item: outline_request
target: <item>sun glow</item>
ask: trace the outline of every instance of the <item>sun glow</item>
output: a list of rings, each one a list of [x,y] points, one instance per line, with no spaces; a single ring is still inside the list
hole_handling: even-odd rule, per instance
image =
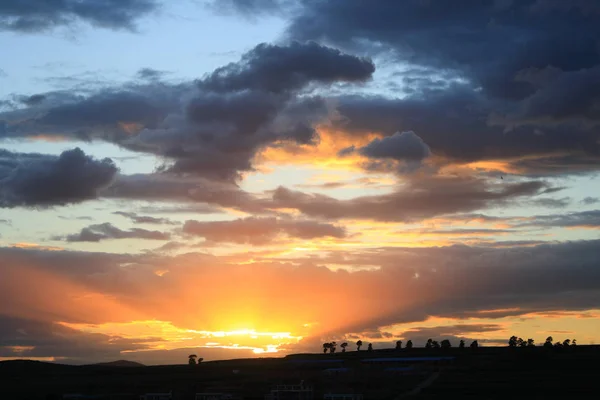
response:
[[[297,336],[289,332],[263,332],[252,329],[243,329],[215,331],[187,329],[178,327],[167,321],[149,320],[142,320],[122,323],[88,324],[77,324],[62,322],[60,324],[69,328],[88,333],[97,333],[139,341],[140,349],[128,350],[128,352],[159,350],[171,350],[184,347],[215,348],[252,350],[255,354],[270,353],[275,353],[279,351],[280,346],[296,343],[301,340],[303,336]]]

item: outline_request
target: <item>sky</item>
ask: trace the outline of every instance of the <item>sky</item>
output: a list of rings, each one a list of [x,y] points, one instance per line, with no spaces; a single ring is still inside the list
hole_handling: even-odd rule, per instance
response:
[[[453,2],[430,0],[187,0],[3,1],[0,9],[0,360],[25,358],[75,364],[127,359],[148,364],[186,363],[191,352],[206,360],[271,356],[320,351],[325,341],[373,343],[374,348],[392,347],[398,339],[422,346],[428,339],[477,341],[483,346],[505,346],[512,335],[543,342],[547,336],[592,344],[600,342],[600,6],[596,0],[461,0]]]

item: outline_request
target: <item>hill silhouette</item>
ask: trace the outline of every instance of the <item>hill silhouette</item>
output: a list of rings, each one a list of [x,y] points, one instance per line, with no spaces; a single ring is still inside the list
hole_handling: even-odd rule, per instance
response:
[[[589,398],[597,392],[595,363],[600,357],[600,346],[582,345],[569,348],[545,348],[541,346],[527,348],[495,347],[435,349],[419,348],[397,350],[393,349],[379,349],[331,354],[327,353],[293,354],[278,358],[256,358],[209,361],[196,365],[183,364],[146,366],[125,360],[105,363],[76,366],[28,360],[0,361],[0,385],[8,399],[43,400],[66,393],[84,393],[88,395],[103,395],[107,398],[116,393],[127,394],[123,399],[137,399],[142,393],[174,391],[180,399],[193,399],[196,392],[221,391],[238,395],[249,400],[264,398],[274,384],[306,382],[315,387],[315,398],[321,398],[325,393],[352,390],[374,400],[397,398],[409,393],[416,399],[458,398],[465,399],[482,399]],[[444,358],[444,362],[439,363],[435,360]]]
[[[96,363],[92,364],[88,364],[88,366],[96,366],[117,367],[145,367],[145,365],[137,362],[125,360],[115,360],[117,361],[108,362]]]

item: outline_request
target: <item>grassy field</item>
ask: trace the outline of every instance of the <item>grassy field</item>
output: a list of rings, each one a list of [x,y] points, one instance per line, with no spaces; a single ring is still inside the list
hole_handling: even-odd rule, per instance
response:
[[[14,361],[0,362],[0,386],[3,393],[0,398],[10,400],[43,400],[61,398],[62,393],[109,394],[122,394],[119,399],[137,398],[141,393],[173,391],[175,399],[193,399],[196,392],[229,392],[247,399],[262,399],[274,384],[306,382],[314,387],[315,399],[321,399],[326,392],[347,392],[362,393],[366,400],[390,400],[399,398],[430,377],[436,378],[430,385],[411,397],[418,399],[458,398],[465,399],[545,399],[552,398],[575,399],[600,398],[600,390],[598,385],[600,350],[599,346],[579,346],[575,348],[556,349],[532,348],[493,348],[437,350],[417,349],[397,351],[391,350],[366,351],[329,354],[298,354],[280,358],[247,359],[207,362],[195,366],[183,365],[153,366],[122,366],[106,365],[72,366],[31,361]],[[452,356],[454,361],[441,363],[429,361],[389,361],[391,357]],[[389,371],[389,367],[411,367],[410,371]],[[387,358],[377,363],[364,362],[368,358]]]

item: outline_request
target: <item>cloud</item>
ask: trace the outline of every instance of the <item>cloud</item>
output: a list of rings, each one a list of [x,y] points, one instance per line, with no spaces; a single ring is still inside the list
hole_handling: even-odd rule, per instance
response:
[[[543,198],[532,200],[532,203],[538,206],[552,208],[564,208],[568,206],[571,202],[571,198],[567,197],[558,199],[556,198]]]
[[[362,82],[370,79],[375,67],[370,60],[343,53],[338,50],[313,43],[292,42],[287,46],[260,44],[243,55],[241,60],[218,69],[195,82],[173,85],[155,81],[97,90],[85,95],[70,93],[55,93],[40,104],[8,111],[0,115],[5,124],[0,135],[8,137],[24,137],[37,134],[41,129],[46,133],[83,140],[100,139],[112,142],[131,150],[157,155],[165,162],[160,171],[193,174],[215,180],[230,181],[240,178],[241,173],[254,170],[253,162],[257,153],[266,147],[278,145],[282,142],[289,142],[315,145],[318,139],[317,126],[328,121],[334,107],[325,99],[319,96],[309,96],[304,93],[316,87],[323,88],[339,82]]]
[[[99,139],[117,143],[136,133],[143,127],[155,128],[170,113],[179,109],[181,98],[189,93],[192,87],[191,83],[185,84],[169,85],[153,81],[140,84],[129,83],[122,86],[110,86],[104,82],[101,89],[95,89],[92,81],[89,87],[78,88],[72,91],[64,90],[42,93],[35,95],[37,99],[44,99],[32,103],[27,96],[17,96],[17,100],[27,106],[0,113],[0,120],[6,124],[4,132],[0,131],[0,136],[18,138],[38,135],[40,130],[47,135],[55,135],[83,140]]]
[[[498,324],[461,324],[457,325],[452,325],[429,327],[416,327],[402,332],[400,336],[406,340],[412,340],[414,346],[424,346],[427,340],[431,338],[439,342],[442,340],[447,339],[451,341],[452,346],[458,347],[460,340],[464,340],[467,347],[472,340],[477,340],[481,343],[490,343],[490,340],[482,339],[480,335],[484,333],[496,332],[500,338],[507,334],[504,333],[505,326]],[[507,342],[504,339],[502,343]]]
[[[530,125],[539,127],[580,125],[583,129],[591,129],[600,125],[600,112],[597,105],[600,100],[600,65],[595,67],[573,71],[554,73],[552,78],[539,85],[539,89],[519,103],[515,110],[504,116],[495,116],[491,119],[492,123],[504,125],[510,128],[523,125]]]
[[[515,226],[539,226],[546,227],[581,228],[600,229],[600,210],[593,210],[590,211],[567,213],[556,215],[539,215],[528,218],[526,218],[527,222],[516,223]]]
[[[13,31],[23,33],[35,33],[53,30],[58,27],[70,26],[76,23],[84,22],[94,26],[110,29],[117,29],[134,30],[136,20],[156,10],[158,6],[154,0],[110,0],[97,3],[82,2],[75,0],[62,0],[49,3],[43,0],[36,0],[25,3],[18,0],[5,0],[0,6],[0,30]]]
[[[567,5],[549,1],[496,2],[464,3],[451,7],[445,3],[412,1],[401,2],[387,1],[374,6],[358,0],[345,1],[338,0],[327,2],[301,1],[303,7],[290,24],[288,35],[302,40],[319,38],[346,48],[361,48],[376,52],[394,51],[393,55],[402,61],[443,71],[453,71],[470,79],[492,96],[504,98],[523,98],[535,90],[528,82],[515,81],[514,76],[525,68],[543,68],[549,65],[565,71],[571,71],[589,67],[600,62],[595,40],[600,30],[594,20],[598,9],[594,0],[587,0]],[[566,11],[571,18],[563,18]]]
[[[39,104],[45,100],[46,96],[42,94],[38,94],[29,96],[26,97],[21,99],[20,101],[24,104],[28,106],[33,106]]]
[[[65,151],[59,156],[55,156],[36,154],[15,153],[0,149],[0,206],[5,208],[20,207],[44,207],[77,203],[96,198],[98,190],[109,185],[118,170],[110,159],[97,160],[87,155],[78,148],[70,150]]]
[[[130,230],[122,230],[109,223],[104,223],[102,224],[96,224],[83,228],[79,233],[68,235],[64,238],[69,242],[97,242],[112,239],[136,239],[159,240],[170,240],[170,234],[168,233],[158,231],[154,231],[138,228],[134,228]]]
[[[153,80],[158,80],[162,78],[166,73],[165,71],[162,71],[151,68],[142,68],[137,72],[136,77],[139,79],[152,81]]]
[[[336,50],[312,43],[301,44],[294,42],[287,46],[261,44],[243,55],[240,61],[220,68],[197,82],[198,93],[187,102],[184,108],[184,114],[167,118],[159,129],[146,129],[122,144],[132,149],[152,152],[174,159],[174,163],[165,170],[182,173],[193,173],[217,180],[236,180],[241,172],[253,170],[252,160],[260,149],[282,141],[311,144],[317,139],[316,125],[326,121],[331,111],[326,101],[319,97],[300,97],[298,92],[311,84],[328,84],[347,81],[364,81],[369,79],[374,70],[373,64],[368,60],[342,53]]]
[[[204,222],[187,220],[182,231],[187,234],[204,237],[207,241],[259,245],[269,244],[281,235],[307,240],[321,237],[346,238],[346,232],[344,228],[327,223],[307,220],[289,220],[273,218],[258,218],[250,217],[231,221],[218,221]]]
[[[224,7],[245,15],[286,14],[292,17],[284,38],[290,40],[317,40],[347,51],[371,55],[386,78],[377,88],[387,87],[394,91],[389,96],[342,94],[338,99],[341,128],[364,133],[378,132],[388,137],[399,131],[416,131],[436,156],[447,157],[449,162],[469,162],[502,159],[512,167],[511,174],[553,175],[594,171],[598,169],[600,148],[596,133],[599,119],[597,106],[600,63],[597,41],[600,31],[597,22],[598,6],[595,0],[568,2],[538,0],[467,3],[450,6],[443,2],[421,1],[383,1],[373,4],[359,0],[310,1],[300,0],[296,2],[228,0]]]
[[[203,206],[201,212],[219,212],[218,207],[233,209],[258,216],[276,215],[286,209],[295,209],[307,216],[315,218],[337,219],[341,218],[404,222],[421,220],[447,214],[470,212],[507,204],[546,193],[555,189],[543,181],[506,182],[502,181],[493,182],[483,178],[470,176],[434,176],[427,174],[418,174],[405,177],[403,186],[390,193],[378,195],[360,196],[350,199],[338,199],[320,194],[310,194],[281,187],[263,194],[255,194],[249,193],[230,183],[217,182],[196,177],[175,177],[168,174],[141,174],[132,176],[119,175],[112,186],[102,191],[101,196],[109,198],[175,201],[183,203],[174,207],[193,207]],[[365,181],[361,180],[353,183],[363,185]],[[327,185],[335,188],[340,185]],[[189,203],[201,203],[195,205]]]
[[[167,201],[207,203],[203,205],[179,205],[163,210],[167,212],[173,212],[173,208],[180,210],[188,210],[194,212],[199,210],[204,213],[217,212],[221,211],[219,207],[228,207],[250,212],[263,210],[262,206],[257,203],[255,196],[242,190],[237,186],[231,183],[217,182],[202,178],[168,174],[164,173],[150,174],[118,175],[112,185],[101,192],[102,197],[125,199],[138,199],[152,201]]]
[[[516,248],[497,248],[466,246],[427,248],[387,248],[340,250],[303,258],[275,259],[253,254],[254,263],[240,264],[232,257],[192,253],[169,257],[153,253],[125,255],[30,249],[0,249],[0,314],[29,319],[99,324],[118,321],[153,320],[169,321],[184,329],[226,330],[248,324],[261,332],[303,332],[302,324],[319,322],[302,336],[366,331],[395,324],[422,321],[431,316],[456,318],[479,317],[481,311],[497,310],[493,318],[541,311],[594,309],[600,307],[600,272],[597,267],[600,248],[598,241],[577,241]],[[351,273],[342,269],[330,270],[323,265],[350,266],[368,265],[377,268]],[[77,303],[71,300],[81,296],[89,301]],[[356,301],[356,293],[360,293],[362,301]],[[235,310],[235,322],[231,318],[231,310]],[[155,293],[170,293],[167,298]]]
[[[289,11],[290,7],[294,7],[298,3],[294,0],[213,0],[212,2],[208,3],[210,8],[220,13],[233,14],[240,14],[246,17],[251,18],[262,14],[262,15],[274,13],[277,14],[283,14],[282,11]]]
[[[371,60],[350,55],[333,48],[323,46],[313,42],[303,43],[293,42],[287,46],[272,45],[263,43],[243,55],[241,61],[218,68],[198,83],[201,89],[217,92],[229,92],[243,90],[257,90],[278,93],[301,89],[312,82],[322,83],[345,82],[361,82],[369,79],[376,69]]]
[[[48,357],[67,359],[72,363],[82,364],[97,361],[112,361],[122,358],[121,351],[141,350],[148,349],[150,343],[160,342],[161,338],[127,339],[116,336],[82,332],[62,325],[58,323],[39,321],[0,315],[0,357],[15,357],[19,358]]]
[[[414,161],[419,162],[431,155],[429,147],[425,144],[421,138],[411,131],[406,132],[396,133],[391,136],[380,139],[377,138],[359,150],[362,154],[368,157],[377,159],[381,158],[386,159],[391,159],[399,161]]]
[[[135,223],[158,224],[167,224],[169,225],[176,224],[175,222],[167,218],[160,218],[149,216],[138,215],[138,214],[131,212],[117,211],[112,214],[120,215],[127,218],[131,219],[131,221]]]
[[[415,221],[445,214],[474,211],[505,203],[526,196],[532,196],[540,193],[547,185],[541,181],[534,181],[496,185],[480,178],[451,176],[447,177],[420,175],[409,178],[402,189],[388,194],[356,197],[348,200],[340,200],[320,194],[309,194],[280,187],[273,192],[271,208],[291,208],[296,209],[308,216],[332,219],[346,218],[367,219],[382,221]]]
[[[585,197],[581,202],[586,205],[592,205],[597,203],[600,202],[600,198],[591,197],[587,196],[589,197]]]
[[[360,138],[376,131],[385,137],[390,137],[399,131],[414,131],[438,158],[436,162],[444,164],[453,163],[464,164],[489,161],[503,161],[509,170],[504,173],[538,176],[588,172],[597,170],[599,163],[600,145],[593,130],[577,125],[559,125],[544,127],[541,135],[540,128],[532,126],[520,126],[508,131],[502,125],[489,123],[490,115],[497,110],[499,102],[490,100],[469,85],[463,84],[452,86],[444,90],[431,93],[417,93],[401,98],[390,98],[373,95],[344,95],[336,97],[337,111],[341,117],[333,121],[334,126]]]

